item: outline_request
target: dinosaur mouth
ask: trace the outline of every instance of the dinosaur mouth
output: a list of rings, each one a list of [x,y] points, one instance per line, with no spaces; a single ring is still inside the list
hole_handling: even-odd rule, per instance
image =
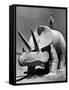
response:
[[[24,61],[23,64],[23,66],[39,66],[43,67],[44,63],[44,62],[37,60],[32,62],[28,62]]]

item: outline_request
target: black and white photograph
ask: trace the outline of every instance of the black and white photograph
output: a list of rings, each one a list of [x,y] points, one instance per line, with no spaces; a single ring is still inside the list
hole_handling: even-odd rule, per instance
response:
[[[66,82],[67,80],[67,49],[66,51],[67,45],[67,24],[66,26],[67,20],[67,8],[55,7],[51,7],[33,6],[25,6],[21,5],[16,7],[16,84],[20,84],[37,83],[42,83],[59,82]]]

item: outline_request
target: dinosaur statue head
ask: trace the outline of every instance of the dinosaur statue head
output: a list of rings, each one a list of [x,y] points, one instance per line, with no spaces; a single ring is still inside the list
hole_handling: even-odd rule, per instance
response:
[[[49,53],[45,51],[46,52],[42,52],[39,46],[39,44],[32,30],[31,29],[31,33],[33,41],[33,42],[35,49],[32,50],[31,47],[28,42],[19,30],[18,33],[22,40],[25,44],[29,51],[27,52],[25,52],[24,48],[23,50],[24,52],[23,53],[19,59],[18,62],[20,66],[29,66],[33,65],[34,66],[38,66],[38,65],[42,66],[43,63],[47,62],[49,57]],[[48,40],[47,41],[48,45],[49,44],[54,40],[52,39]],[[39,29],[41,29],[43,28],[44,31],[46,28],[41,26]],[[47,31],[47,36],[48,36],[48,32]],[[40,33],[41,30],[39,30]],[[48,37],[46,38],[49,39]],[[38,30],[38,28],[36,29]],[[49,35],[50,35],[50,34],[49,33]],[[44,42],[44,44],[45,44],[45,43]]]

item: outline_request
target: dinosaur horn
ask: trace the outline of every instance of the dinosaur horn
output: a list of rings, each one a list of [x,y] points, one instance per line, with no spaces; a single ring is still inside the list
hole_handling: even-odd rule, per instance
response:
[[[27,52],[26,51],[23,47],[22,50],[23,52]]]
[[[39,51],[39,47],[36,40],[35,36],[32,30],[31,31],[31,32],[33,39],[34,44],[36,52],[37,51]]]
[[[22,40],[25,44],[29,51],[31,51],[31,48],[28,42],[19,30],[18,33]]]

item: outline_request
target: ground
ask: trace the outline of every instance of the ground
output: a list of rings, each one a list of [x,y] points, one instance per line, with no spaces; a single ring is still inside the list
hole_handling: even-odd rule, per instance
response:
[[[47,82],[60,81],[65,81],[66,79],[66,72],[64,71],[60,71],[58,70],[56,75],[54,76],[53,76],[46,74],[40,77],[38,76],[33,76],[29,78],[26,78],[15,83],[30,83],[43,82]],[[23,73],[26,71],[27,71],[27,67],[20,67],[17,63],[16,67],[17,67],[16,73],[17,77],[16,75],[16,80],[22,77],[22,76],[26,76],[27,75]]]

